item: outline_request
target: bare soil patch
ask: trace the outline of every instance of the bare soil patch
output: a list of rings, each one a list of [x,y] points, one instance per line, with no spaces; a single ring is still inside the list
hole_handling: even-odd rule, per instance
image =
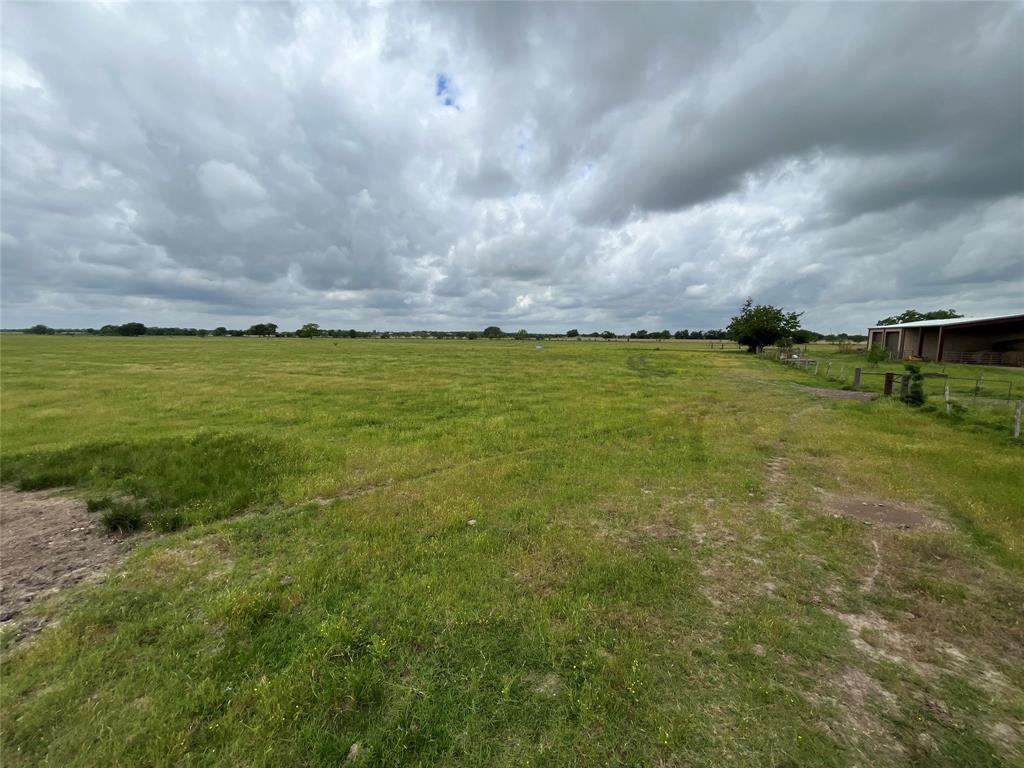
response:
[[[800,391],[819,396],[835,399],[868,401],[878,398],[877,393],[861,392],[828,388],[811,387],[800,385],[795,386]]]
[[[892,525],[901,528],[914,528],[936,524],[935,520],[919,508],[899,503],[874,499],[840,498],[834,497],[829,500],[828,509],[833,514],[855,519],[868,524]]]
[[[0,487],[0,622],[16,621],[36,598],[57,592],[103,572],[123,558],[130,547],[123,540],[110,536],[103,528],[97,515],[87,512],[84,500],[48,492],[21,492],[9,487]],[[43,624],[37,621],[33,627],[21,626],[18,632],[19,637],[39,630]]]

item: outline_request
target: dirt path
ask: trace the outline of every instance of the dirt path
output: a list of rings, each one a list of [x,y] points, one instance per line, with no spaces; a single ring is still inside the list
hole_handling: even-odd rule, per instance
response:
[[[868,401],[878,398],[878,393],[844,390],[820,387],[813,387],[801,385],[797,385],[796,388],[801,391],[806,393],[828,398],[837,399]]]
[[[34,599],[66,588],[98,574],[121,559],[127,553],[128,545],[106,533],[99,522],[98,516],[87,511],[83,500],[47,492],[22,492],[3,486],[0,490],[0,621],[5,623],[18,619]],[[28,634],[40,627],[21,627],[18,634]]]

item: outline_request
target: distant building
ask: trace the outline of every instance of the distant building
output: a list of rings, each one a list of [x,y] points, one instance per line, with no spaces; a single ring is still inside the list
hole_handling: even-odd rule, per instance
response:
[[[893,360],[915,358],[931,361],[973,363],[991,365],[1024,366],[1024,313],[1008,316],[947,319],[918,321],[885,326],[875,326],[868,329],[868,346],[883,346]]]

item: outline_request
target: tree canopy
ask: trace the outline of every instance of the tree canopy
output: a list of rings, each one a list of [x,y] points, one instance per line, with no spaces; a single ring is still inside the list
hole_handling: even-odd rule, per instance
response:
[[[118,334],[124,336],[136,336],[145,335],[147,332],[147,328],[143,323],[135,322],[130,322],[119,326]]]
[[[273,323],[262,323],[251,326],[247,331],[247,335],[262,336],[274,336],[277,332],[277,325]]]
[[[755,305],[752,298],[748,297],[742,307],[739,315],[732,317],[727,329],[728,337],[747,347],[751,353],[762,347],[771,345],[784,338],[792,338],[799,329],[802,312],[787,312],[771,305]]]
[[[927,320],[942,319],[953,319],[963,317],[963,315],[958,313],[953,309],[943,310],[936,310],[923,313],[913,309],[909,309],[900,314],[885,318],[878,321],[877,325],[883,326]]]

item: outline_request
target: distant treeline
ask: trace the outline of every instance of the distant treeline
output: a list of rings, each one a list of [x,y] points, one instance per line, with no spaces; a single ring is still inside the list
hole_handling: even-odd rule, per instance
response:
[[[575,328],[563,334],[530,332],[524,329],[508,333],[496,326],[490,326],[481,331],[387,331],[347,329],[323,329],[314,323],[309,323],[294,331],[281,331],[275,323],[259,323],[244,329],[231,329],[221,326],[212,329],[194,328],[147,326],[137,321],[120,325],[105,325],[100,328],[54,328],[40,324],[19,331],[26,334],[47,335],[149,336],[241,337],[246,336],[272,337],[383,338],[424,338],[447,339],[507,338],[516,339],[582,338],[657,340],[701,340],[722,341],[729,340],[728,331],[719,329],[711,330],[648,331],[643,329],[625,335],[609,331],[582,333]],[[867,336],[842,333],[829,335],[801,329],[794,334],[793,341],[799,345],[817,341],[865,341]]]

